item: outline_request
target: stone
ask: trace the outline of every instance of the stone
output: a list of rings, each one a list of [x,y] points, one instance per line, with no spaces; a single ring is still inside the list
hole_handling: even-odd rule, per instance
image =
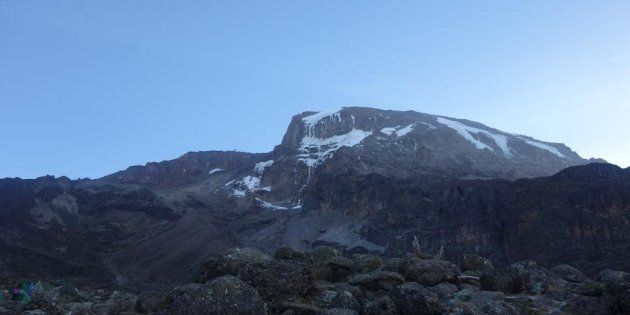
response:
[[[361,274],[357,274],[352,276],[348,279],[348,283],[353,285],[357,285],[368,289],[375,290],[384,289],[389,290],[394,288],[405,281],[403,277],[399,274],[394,272],[386,271],[373,271],[373,272]]]
[[[311,254],[311,257],[313,261],[313,265],[314,263],[316,265],[325,263],[332,258],[340,255],[340,252],[335,248],[331,246],[322,245],[314,248]]]
[[[608,312],[604,304],[598,299],[591,297],[577,295],[565,303],[565,305],[562,309],[562,311],[568,314],[579,315],[583,315],[604,314],[608,313]]]
[[[254,249],[246,248],[234,248],[224,255],[210,258],[202,267],[202,274],[199,281],[203,283],[217,277],[227,275],[237,275],[240,270],[245,266],[249,264],[271,261],[272,257],[264,253]]]
[[[284,246],[277,249],[274,256],[276,259],[287,260],[295,260],[304,261],[308,258],[308,254],[304,252],[297,251],[288,246]]]
[[[392,291],[391,296],[398,310],[402,314],[420,314],[424,315],[435,314],[441,314],[442,310],[438,296],[418,283],[412,282],[408,282],[398,286]]]
[[[355,268],[358,273],[364,273],[373,271],[382,268],[383,264],[383,260],[379,256],[368,254],[356,254],[352,256],[355,263]]]
[[[368,315],[391,315],[398,314],[398,311],[394,302],[389,296],[385,295],[386,296],[380,296],[373,299],[369,299],[363,302],[363,314]]]
[[[272,261],[265,261],[246,265],[239,273],[240,278],[258,290],[260,294],[264,299],[275,303],[283,301],[291,301],[296,297],[306,295],[309,290],[313,287],[313,270],[311,265],[303,262],[291,260],[274,260]]]
[[[387,271],[391,271],[403,274],[405,273],[406,263],[406,259],[402,258],[394,257],[392,258],[388,258],[383,260],[383,270]]]
[[[408,281],[416,282],[425,286],[432,286],[442,282],[457,283],[460,272],[458,267],[448,261],[438,260],[426,260],[415,258],[413,258],[408,261],[406,268],[405,277]]]
[[[335,256],[328,260],[325,264],[329,269],[329,271],[327,271],[327,275],[330,275],[330,280],[334,282],[344,281],[352,272],[354,265],[354,261],[348,258],[341,256]]]
[[[261,314],[267,314],[266,306],[259,294],[255,289],[243,281],[233,276],[223,276],[217,278],[206,284],[190,284],[174,288],[168,295],[164,305],[164,310],[169,314],[250,314],[254,315]]]
[[[559,277],[567,281],[577,283],[585,281],[587,278],[581,271],[569,265],[565,264],[561,264],[553,267],[551,269],[552,272]]]
[[[495,269],[492,262],[486,258],[478,255],[472,254],[463,254],[461,264],[461,269],[464,271],[473,271],[483,273],[491,272]]]
[[[139,294],[135,306],[135,311],[142,313],[148,313],[157,312],[161,307],[163,302],[166,297],[166,293],[158,291],[144,291]]]

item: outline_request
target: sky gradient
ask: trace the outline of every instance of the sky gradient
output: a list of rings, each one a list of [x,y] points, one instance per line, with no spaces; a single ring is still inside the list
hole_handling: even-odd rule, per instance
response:
[[[0,1],[0,177],[32,178],[48,174],[97,178],[132,165],[175,158],[188,151],[212,150],[269,151],[281,140],[292,115],[308,110],[322,110],[344,106],[363,106],[424,112],[474,120],[504,131],[528,135],[544,141],[564,143],[584,157],[600,157],[624,167],[630,166],[630,1],[198,1]]]

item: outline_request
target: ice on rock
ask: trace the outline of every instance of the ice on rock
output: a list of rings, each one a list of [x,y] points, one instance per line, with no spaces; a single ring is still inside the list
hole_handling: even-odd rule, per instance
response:
[[[301,140],[299,159],[305,163],[310,167],[315,167],[328,158],[329,158],[339,149],[345,146],[352,147],[358,144],[373,133],[373,132],[356,129],[352,129],[351,131],[345,134],[337,135],[327,138],[319,138],[312,136],[306,136]]]
[[[223,169],[221,168],[214,168],[216,169],[212,169],[211,172],[210,170],[208,174],[211,175],[216,173],[219,172],[223,171]]]
[[[414,126],[417,124],[415,123],[406,126],[386,127],[381,129],[380,132],[390,136],[394,134],[398,137],[401,137],[406,135],[412,131],[414,130]]]
[[[269,161],[260,162],[255,164],[254,171],[256,173],[260,175],[262,175],[263,174],[265,169],[272,166],[274,162],[274,160],[267,160]]]
[[[303,207],[299,204],[295,205],[283,206],[277,205],[270,202],[268,202],[259,198],[255,198],[259,205],[264,208],[274,210],[297,210],[302,208]]]
[[[315,127],[322,121],[327,118],[340,122],[341,120],[341,114],[339,109],[334,111],[324,111],[313,114],[302,118],[303,123],[306,128],[308,136],[315,136]]]
[[[563,154],[556,148],[550,145],[541,142],[535,141],[534,141],[521,137],[518,138],[524,141],[528,144],[535,147],[548,151],[553,154],[557,156],[562,158],[566,158],[567,157]]]
[[[476,138],[475,135],[482,133],[493,139],[496,144],[507,158],[512,157],[513,154],[508,144],[508,138],[504,135],[497,134],[489,131],[469,126],[460,122],[441,117],[436,117],[438,122],[456,131],[461,136],[473,144],[477,148],[481,150],[486,149],[494,151],[492,147],[484,143]]]

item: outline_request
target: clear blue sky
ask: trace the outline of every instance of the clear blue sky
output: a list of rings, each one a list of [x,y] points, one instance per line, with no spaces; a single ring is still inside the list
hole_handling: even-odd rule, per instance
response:
[[[94,178],[137,164],[174,158],[188,151],[220,149],[264,152],[279,143],[291,116],[302,111],[357,106],[414,110],[475,120],[505,131],[530,135],[542,140],[566,143],[584,157],[598,156],[623,166],[630,165],[630,1],[210,1],[0,1],[0,177],[35,177],[46,174]]]

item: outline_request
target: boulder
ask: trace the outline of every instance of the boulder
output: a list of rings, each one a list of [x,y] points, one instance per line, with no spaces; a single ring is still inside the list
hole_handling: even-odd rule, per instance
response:
[[[130,312],[135,310],[135,305],[137,300],[136,296],[131,294],[114,291],[106,301],[102,303],[98,303],[93,306],[94,312],[98,314],[119,314],[123,312]]]
[[[276,259],[285,260],[296,260],[303,261],[307,260],[308,256],[308,254],[304,252],[294,250],[291,247],[285,246],[277,249],[274,256]]]
[[[486,273],[494,271],[494,266],[492,262],[486,258],[478,255],[472,254],[465,254],[462,256],[461,267],[462,271],[472,271],[478,273]]]
[[[515,274],[507,270],[495,270],[494,272],[486,274],[480,275],[480,286],[482,290],[491,291],[499,291],[503,292],[507,294],[516,294],[520,292],[522,288],[522,280]]]
[[[330,281],[337,282],[345,280],[352,272],[354,266],[354,262],[350,259],[342,256],[335,256],[328,260],[324,265],[329,269],[326,274],[330,276],[329,279]],[[322,280],[328,280],[326,279],[319,279]]]
[[[523,261],[512,264],[504,270],[495,270],[494,272],[481,275],[480,280],[480,285],[483,290],[494,291],[500,291],[509,294],[525,293],[531,295],[540,295],[546,292],[550,278],[547,271],[539,267],[535,262],[529,261]]]
[[[356,254],[352,256],[355,263],[355,268],[358,273],[364,273],[373,271],[382,268],[383,264],[383,260],[379,256],[368,254]]]
[[[566,287],[568,291],[579,295],[595,297],[601,297],[605,290],[605,286],[601,283],[590,280],[585,281],[580,283],[568,283]]]
[[[533,261],[526,260],[514,263],[508,267],[508,271],[512,273],[517,282],[521,282],[521,292],[532,295],[541,295],[545,290],[547,285],[548,275],[546,271],[541,268]]]
[[[260,294],[265,300],[275,302],[281,302],[292,301],[297,297],[304,296],[313,286],[313,270],[311,265],[303,262],[292,260],[272,260],[249,264],[242,268],[239,274],[240,278],[258,290]]]
[[[555,266],[551,268],[551,271],[557,276],[567,281],[577,283],[585,281],[587,278],[581,271],[571,266],[565,264],[561,264]]]
[[[609,289],[616,283],[620,282],[629,277],[630,277],[630,274],[626,273],[627,272],[613,270],[609,269],[605,269],[598,274],[597,280],[602,283]]]
[[[363,314],[368,315],[393,315],[398,313],[396,306],[392,299],[386,295],[384,296],[380,296],[368,299],[364,301],[363,306]]]
[[[217,277],[227,275],[237,275],[242,268],[248,264],[254,263],[258,263],[272,260],[272,257],[255,249],[243,248],[236,248],[231,250],[225,255],[210,258],[202,267],[202,273],[200,278],[200,282],[204,283]]]
[[[442,303],[446,303],[449,300],[453,298],[454,294],[458,292],[459,290],[457,286],[453,284],[449,283],[441,283],[431,287],[427,287],[427,291],[428,290],[434,293]]]
[[[136,301],[135,308],[136,311],[142,313],[150,313],[157,312],[161,307],[163,302],[166,297],[166,293],[158,291],[145,291],[140,293]]]
[[[331,246],[321,245],[323,246],[318,246],[314,248],[311,254],[311,258],[313,262],[314,265],[322,264],[326,262],[332,258],[340,255],[340,252],[335,248]]]
[[[388,258],[384,260],[383,261],[383,270],[396,272],[402,274],[404,274],[406,266],[406,259],[402,258],[394,257],[392,258]]]
[[[348,279],[348,283],[353,285],[357,285],[367,289],[373,290],[377,290],[382,289],[390,290],[394,288],[404,282],[404,278],[399,274],[394,272],[386,271],[374,271],[367,273],[361,274],[357,274],[352,276]]]
[[[561,310],[567,314],[578,315],[583,315],[604,314],[609,313],[602,301],[596,298],[577,295],[565,303],[563,309]]]
[[[400,314],[441,314],[442,310],[440,305],[438,296],[418,283],[412,282],[407,282],[396,287],[390,295],[396,306]]]
[[[65,310],[65,314],[68,315],[87,315],[96,314],[93,309],[94,309],[94,303],[90,302],[73,302],[66,305]]]
[[[321,314],[326,315],[359,315],[359,314],[356,310],[352,309],[342,308],[334,308],[332,309],[328,309],[326,310]]]
[[[318,291],[313,297],[313,304],[323,309],[341,308],[348,309],[356,310],[360,310],[360,304],[358,301],[350,291],[337,288],[332,288]]]
[[[520,294],[520,295],[507,296],[506,301],[513,305],[517,307],[521,314],[562,314],[562,307],[567,303],[553,300],[549,298],[542,296],[531,296],[525,295]]]
[[[460,272],[458,267],[448,261],[438,260],[426,260],[415,258],[411,258],[407,263],[405,277],[409,281],[416,282],[425,286],[432,286],[442,282],[446,282],[457,283]]]
[[[213,280],[206,284],[189,284],[174,288],[168,295],[164,305],[164,311],[169,314],[267,314],[266,306],[259,294],[254,288],[237,278],[232,276],[223,276]]]

